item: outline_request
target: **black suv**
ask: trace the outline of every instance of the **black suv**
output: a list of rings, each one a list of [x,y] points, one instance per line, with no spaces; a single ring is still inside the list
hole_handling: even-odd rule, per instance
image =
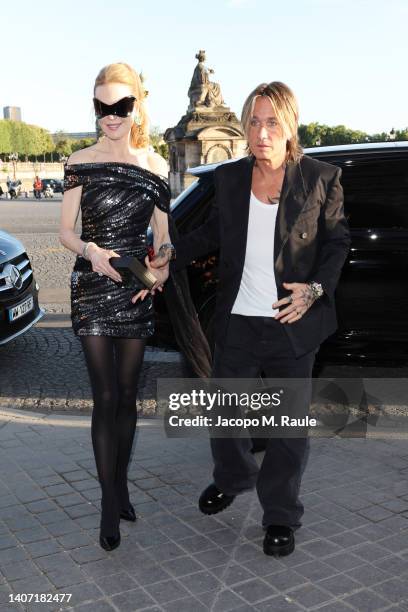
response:
[[[38,298],[38,286],[34,278],[29,258],[22,243],[4,231],[0,231],[0,345],[4,344],[25,332],[44,315],[44,311],[39,307]]]
[[[351,363],[384,365],[395,363],[408,365],[408,142],[386,143],[324,147],[304,150],[306,154],[342,168],[342,181],[345,197],[345,211],[351,230],[352,244],[337,290],[336,298],[339,326],[337,333],[322,345],[317,360],[326,363]],[[203,223],[208,216],[214,196],[213,171],[217,164],[193,168],[188,171],[198,179],[173,202],[172,213],[180,233],[188,233]],[[192,295],[203,327],[209,340],[213,343],[213,320],[217,279],[218,256],[216,252],[192,262],[188,269]],[[157,330],[155,342],[171,346],[175,344],[163,299],[158,295],[155,301],[157,316]]]

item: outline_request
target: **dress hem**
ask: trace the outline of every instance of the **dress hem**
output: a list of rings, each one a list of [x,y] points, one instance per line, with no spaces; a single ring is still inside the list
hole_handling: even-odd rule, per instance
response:
[[[154,331],[150,333],[144,334],[140,334],[136,335],[132,334],[131,335],[124,333],[119,333],[112,331],[104,331],[103,333],[92,331],[83,330],[83,331],[73,329],[74,335],[78,337],[85,336],[102,336],[122,338],[146,339],[154,335]]]

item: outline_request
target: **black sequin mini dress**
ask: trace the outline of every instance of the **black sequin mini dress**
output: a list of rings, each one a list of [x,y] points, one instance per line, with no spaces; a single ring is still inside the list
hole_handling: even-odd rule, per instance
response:
[[[81,206],[82,228],[81,239],[85,242],[94,242],[101,248],[113,250],[120,255],[130,255],[136,257],[143,263],[148,252],[147,231],[155,206],[168,213],[170,204],[170,192],[166,180],[148,170],[132,164],[117,162],[98,162],[92,163],[65,165],[64,190],[82,185]],[[121,272],[122,282],[118,283],[106,276],[93,272],[90,262],[81,256],[77,256],[71,278],[71,316],[74,333],[79,336],[87,335],[138,338],[146,338],[154,334],[154,314],[152,298],[150,294],[143,300],[133,304],[130,299],[145,286],[132,275]]]

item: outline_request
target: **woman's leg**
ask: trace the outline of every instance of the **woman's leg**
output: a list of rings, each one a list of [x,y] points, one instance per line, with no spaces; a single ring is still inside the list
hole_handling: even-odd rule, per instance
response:
[[[98,476],[102,491],[101,535],[105,537],[117,536],[119,527],[119,509],[117,501],[115,486],[116,467],[118,451],[118,439],[116,423],[117,401],[117,384],[115,374],[114,351],[114,342],[112,338],[103,336],[82,336],[81,340],[89,373],[93,396],[94,406],[92,416],[91,434]]]
[[[116,424],[118,439],[118,452],[116,476],[116,487],[120,508],[124,510],[128,509],[130,504],[127,482],[127,470],[129,462],[134,438],[137,418],[136,403],[136,398],[139,376],[142,364],[146,340],[131,338],[114,338],[115,348],[118,399]]]

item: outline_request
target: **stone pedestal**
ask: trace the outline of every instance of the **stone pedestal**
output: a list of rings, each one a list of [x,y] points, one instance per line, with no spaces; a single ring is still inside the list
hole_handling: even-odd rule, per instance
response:
[[[169,147],[169,154],[170,172],[169,177],[172,196],[175,197],[196,179],[188,173],[188,168],[204,164],[208,164],[238,157],[245,155],[246,141],[239,121],[234,113],[227,106],[221,105],[219,106],[197,106],[186,113],[175,127],[166,129],[164,137]]]

